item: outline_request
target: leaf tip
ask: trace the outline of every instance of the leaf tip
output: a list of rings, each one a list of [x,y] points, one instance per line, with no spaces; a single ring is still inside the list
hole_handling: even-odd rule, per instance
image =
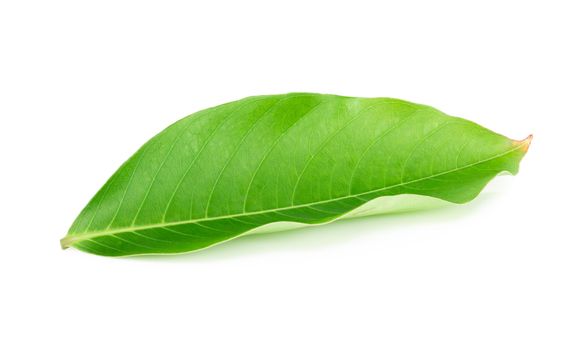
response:
[[[533,134],[530,134],[529,136],[522,140],[518,141],[514,141],[515,144],[520,146],[520,149],[525,153],[527,152],[529,148],[533,138]]]

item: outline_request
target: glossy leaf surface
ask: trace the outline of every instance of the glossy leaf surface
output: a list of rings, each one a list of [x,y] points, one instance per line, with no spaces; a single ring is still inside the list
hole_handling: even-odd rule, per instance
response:
[[[378,197],[405,194],[415,194],[433,197],[456,203],[471,201],[495,175],[504,171],[515,174],[531,140],[514,141],[464,119],[449,116],[431,107],[389,98],[359,98],[303,93],[290,94],[252,97],[197,112],[173,124],[143,145],[107,182],[82,211],[62,241],[63,248],[71,246],[90,253],[111,256],[178,253],[198,250],[239,236],[271,223],[286,222],[317,224],[332,221]]]

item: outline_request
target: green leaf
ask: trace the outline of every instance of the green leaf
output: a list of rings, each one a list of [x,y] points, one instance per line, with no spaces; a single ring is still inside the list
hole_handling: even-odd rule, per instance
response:
[[[205,248],[276,223],[320,224],[332,221],[379,197],[410,194],[433,197],[456,203],[471,201],[494,176],[503,171],[515,174],[531,140],[514,141],[464,119],[449,116],[431,107],[389,98],[359,98],[303,93],[252,97],[197,112],[173,124],[146,143],[112,176],[82,211],[61,243],[64,248],[71,246],[86,252],[110,256],[181,253]]]

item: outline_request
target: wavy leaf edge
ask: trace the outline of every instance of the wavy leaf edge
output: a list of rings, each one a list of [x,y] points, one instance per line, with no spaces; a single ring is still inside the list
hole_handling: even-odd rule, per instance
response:
[[[505,152],[483,160],[460,167],[421,178],[417,178],[406,182],[402,182],[388,187],[379,188],[369,191],[322,201],[299,204],[287,207],[281,207],[258,211],[251,211],[229,215],[170,222],[165,222],[157,224],[126,227],[105,231],[70,234],[59,240],[63,249],[74,247],[77,243],[94,238],[154,228],[159,228],[232,218],[241,218],[245,216],[262,214],[313,206],[324,203],[342,200],[352,197],[358,197],[374,193],[382,192],[397,187],[401,187],[461,170],[502,157],[510,153],[520,150],[526,153],[534,137],[530,134],[527,138],[518,141],[512,140],[514,147]],[[318,222],[309,223],[298,220],[283,220],[266,223],[239,233],[231,237],[193,250],[173,252],[159,252],[112,255],[114,257],[123,257],[149,255],[179,255],[204,250],[240,237],[265,231],[269,231],[272,227],[288,224],[298,227],[312,227],[327,224],[341,219],[357,217],[356,213],[371,207],[384,198],[390,198],[407,195],[403,194],[389,195],[385,194],[372,199],[338,215],[333,216],[326,219],[319,219]],[[497,172],[481,186],[478,192],[466,201],[452,201],[428,195],[413,195],[419,197],[435,198],[450,203],[465,203],[475,199],[487,184],[499,174]],[[514,171],[503,171],[514,176],[518,171],[517,165]],[[388,212],[377,209],[373,215],[378,215]],[[199,112],[206,111],[217,107],[213,107]],[[87,249],[81,250],[91,253]],[[242,100],[228,103],[238,102]]]

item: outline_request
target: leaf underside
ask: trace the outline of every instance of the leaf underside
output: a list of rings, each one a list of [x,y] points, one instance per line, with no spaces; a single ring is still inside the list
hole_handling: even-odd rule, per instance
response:
[[[305,93],[251,97],[200,111],[178,121],[151,139],[117,170],[86,206],[61,242],[64,248],[71,246],[89,253],[111,256],[184,253],[208,247],[253,231],[265,225],[282,222],[318,224],[332,221],[379,197],[410,194],[433,197],[456,203],[463,203],[474,199],[487,183],[500,172],[517,173],[519,163],[527,150],[530,140],[514,141],[464,119],[449,116],[431,107],[389,98],[358,98]]]

